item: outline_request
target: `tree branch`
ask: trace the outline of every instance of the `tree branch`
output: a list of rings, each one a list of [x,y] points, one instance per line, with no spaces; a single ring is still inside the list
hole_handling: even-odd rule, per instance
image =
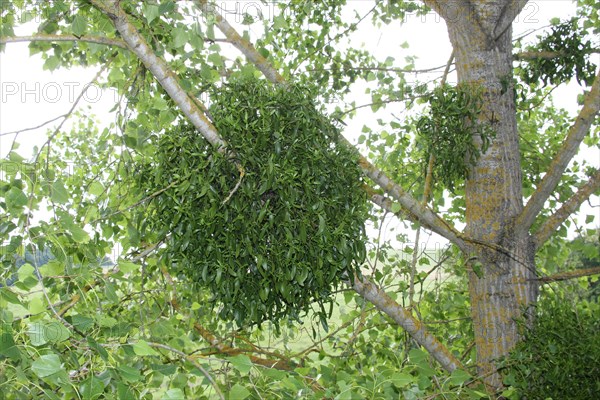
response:
[[[32,42],[36,41],[53,42],[86,42],[119,47],[128,50],[127,44],[122,40],[99,36],[83,36],[79,37],[72,35],[41,34],[34,34],[36,35],[16,36],[8,36],[0,38],[0,44],[23,42]]]
[[[513,55],[514,59],[518,61],[523,61],[539,59],[551,59],[558,58],[566,56],[563,52],[557,51],[522,51],[524,52],[517,53]],[[591,49],[585,52],[587,54],[593,54],[600,53],[600,49]]]
[[[356,276],[353,286],[354,290],[377,307],[381,311],[385,313],[406,330],[410,335],[414,339],[429,352],[442,367],[449,372],[462,368],[461,362],[436,338],[426,330],[425,326],[403,307],[395,301],[380,288],[365,278],[361,281]]]
[[[205,138],[213,145],[218,148],[224,148],[226,144],[212,124],[200,108],[197,101],[191,99],[187,92],[181,87],[175,75],[164,60],[156,56],[151,47],[129,20],[128,16],[120,6],[118,0],[91,0],[92,4],[109,17],[131,51],[142,61],[145,66],[153,75],[185,115]]]
[[[515,19],[520,13],[528,2],[528,0],[507,0],[504,9],[503,9],[494,29],[493,35],[495,40],[502,36],[506,31],[512,24]]]
[[[600,169],[590,178],[590,180],[580,187],[578,191],[572,196],[551,216],[538,228],[534,236],[534,245],[538,248],[547,241],[559,226],[573,213],[580,207],[583,202],[589,198],[589,196],[600,189]]]
[[[423,0],[423,3],[429,7],[438,14],[444,18],[442,7],[438,1],[439,0]]]
[[[270,82],[282,83],[286,80],[270,65],[269,61],[258,52],[252,43],[240,36],[237,32],[216,9],[216,6],[208,4],[208,0],[196,0],[195,3],[205,16],[214,19],[215,23],[219,29],[226,37],[228,41],[245,55],[247,59],[253,63],[265,76]]]
[[[437,214],[427,207],[421,204],[408,193],[372,164],[364,157],[360,154],[359,164],[364,174],[372,180],[401,205],[411,216],[425,227],[443,236],[463,250],[467,249],[466,241],[468,241],[461,232],[458,231]],[[375,203],[388,204],[377,199],[372,199]]]
[[[594,267],[592,268],[582,269],[578,269],[571,271],[563,272],[544,277],[538,278],[537,280],[543,283],[547,283],[568,280],[583,277],[595,275],[600,275],[600,267]]]
[[[565,140],[561,148],[552,162],[547,172],[516,221],[515,226],[523,230],[528,230],[543,207],[545,202],[555,189],[569,163],[577,152],[581,143],[585,137],[594,121],[595,117],[600,110],[600,72],[597,74],[590,92],[586,95],[584,105],[576,119],[575,123],[571,127]]]

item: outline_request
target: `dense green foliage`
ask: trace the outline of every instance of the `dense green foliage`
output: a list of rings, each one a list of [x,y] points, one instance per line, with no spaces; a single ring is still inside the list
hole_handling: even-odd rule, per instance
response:
[[[579,26],[579,22],[577,18],[572,19],[552,26],[551,32],[543,36],[535,46],[528,46],[527,51],[546,53],[546,56],[530,60],[521,71],[521,77],[526,84],[534,84],[541,80],[545,86],[549,84],[556,85],[566,82],[575,77],[578,83],[584,83],[589,86],[593,83],[596,67],[590,60],[589,55],[594,51],[592,42],[585,39],[587,29]]]
[[[506,362],[505,382],[515,388],[516,398],[539,399],[565,399],[582,400],[595,398],[600,392],[600,318],[598,318],[600,308],[598,303],[582,302],[575,304],[567,298],[551,295],[552,299],[539,303],[536,324],[530,329],[526,329],[524,342],[520,343]]]
[[[297,320],[315,301],[324,324],[330,312],[325,311],[325,304],[342,279],[351,280],[365,257],[364,221],[367,217],[367,201],[355,153],[339,142],[339,130],[319,110],[307,89],[297,86],[276,88],[264,81],[245,79],[227,83],[211,97],[210,113],[228,146],[225,154],[213,148],[188,125],[178,126],[161,135],[156,146],[156,152],[137,176],[139,185],[150,198],[139,219],[142,231],[158,232],[158,238],[169,244],[162,252],[165,262],[210,290],[223,318],[236,320],[239,325],[257,324],[267,320],[275,322],[287,315]],[[236,165],[244,172],[241,177]]]
[[[462,85],[455,87],[446,85],[435,88],[426,98],[429,105],[429,112],[418,119],[416,126],[424,151],[423,163],[425,172],[431,156],[435,157],[434,167],[432,172],[434,181],[439,182],[448,189],[453,190],[456,184],[466,179],[471,168],[475,164],[481,153],[486,151],[494,135],[493,131],[490,126],[477,123],[482,111],[482,89],[469,85]]]

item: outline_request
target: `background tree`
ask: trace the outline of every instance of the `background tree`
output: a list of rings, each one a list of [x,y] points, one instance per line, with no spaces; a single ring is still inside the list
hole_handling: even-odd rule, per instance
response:
[[[511,26],[528,1],[375,2],[370,10],[349,23],[340,17],[346,2],[285,4],[265,25],[265,34],[251,42],[249,33],[238,34],[211,2],[93,2],[8,3],[2,10],[2,43],[29,41],[32,53],[41,53],[47,69],[76,65],[101,66],[94,83],[116,89],[121,97],[115,108],[115,122],[99,131],[91,116],[80,113],[70,132],[61,121],[31,161],[12,151],[3,162],[3,263],[10,275],[16,271],[14,254],[49,247],[56,259],[43,267],[27,264],[20,267],[15,287],[2,287],[2,301],[10,307],[3,311],[2,371],[19,399],[33,393],[56,397],[58,390],[88,398],[115,393],[121,398],[150,396],[153,392],[170,399],[208,386],[217,397],[241,398],[277,390],[264,382],[280,380],[281,392],[348,396],[361,385],[362,394],[417,397],[428,391],[483,397],[481,381],[490,395],[503,388],[497,361],[515,347],[520,337],[518,320],[531,318],[542,275],[553,272],[539,261],[556,261],[549,254],[565,234],[564,223],[600,186],[600,172],[583,162],[571,163],[581,145],[598,146],[597,114],[600,108],[600,80],[590,59],[595,50],[587,35],[599,29],[596,3],[579,1],[579,21],[554,21],[549,33],[538,40],[538,46],[519,52],[522,42],[513,38]],[[201,189],[176,177],[163,187],[140,195],[133,178],[143,163],[159,170],[160,137],[178,139],[177,133],[190,123],[215,152],[202,145],[193,157],[205,157],[213,174],[219,153],[231,167],[217,179],[226,188],[221,204],[242,193],[246,170],[232,137],[216,128],[222,123],[210,111],[225,83],[259,77],[287,90],[301,83],[325,100],[347,94],[356,83],[369,82],[373,112],[402,103],[418,115],[397,120],[392,114],[365,124],[361,138],[369,157],[353,154],[363,174],[369,199],[383,210],[444,237],[454,246],[443,255],[454,262],[434,265],[457,276],[440,291],[420,291],[436,305],[415,302],[416,286],[423,285],[428,274],[417,271],[416,262],[428,259],[416,249],[414,261],[397,260],[388,247],[373,246],[369,260],[375,264],[370,275],[347,267],[334,270],[329,289],[309,296],[313,300],[330,298],[336,283],[344,279],[359,297],[345,296],[344,302],[357,307],[331,334],[320,339],[313,326],[313,343],[296,353],[261,345],[265,331],[247,328],[226,338],[236,325],[213,317],[213,304],[208,301],[230,277],[217,268],[211,292],[190,285],[190,276],[174,273],[194,267],[171,255],[175,233],[166,228],[149,234],[147,228],[161,211],[155,205],[170,198],[183,208],[198,204],[198,212],[209,209]],[[438,81],[409,83],[406,76],[412,65],[396,66],[392,57],[380,62],[366,50],[346,45],[367,16],[380,25],[432,9],[445,20],[454,52]],[[584,87],[580,112],[574,119],[547,100],[552,88],[574,78]],[[331,359],[322,344],[344,336],[343,359],[360,349],[361,374],[350,376],[343,360],[328,369],[308,354]],[[13,35],[24,9],[42,21],[31,36]],[[353,125],[358,107],[351,104],[336,109],[332,117]],[[98,263],[119,243],[123,255],[112,270]],[[308,302],[299,307],[278,288],[294,317],[307,318]],[[435,316],[456,322],[442,330],[423,321]],[[32,213],[49,204],[53,214],[49,221],[37,221]],[[381,373],[368,374],[369,356],[374,350]],[[220,46],[231,43],[244,56],[232,59]],[[389,345],[376,348],[360,335],[364,332]],[[404,338],[388,325],[391,320],[403,327],[411,339]],[[449,374],[433,369],[421,347]],[[313,223],[320,235],[334,220]],[[276,201],[256,191],[257,205]],[[436,340],[451,330],[461,339]],[[23,381],[25,374],[37,377],[32,388]],[[68,159],[77,166],[68,176],[64,170]],[[444,217],[438,212],[447,201],[451,212]],[[454,67],[457,85],[446,84]],[[371,305],[388,317],[372,317]],[[231,228],[231,240],[244,241],[240,236]],[[348,240],[361,238],[357,226]],[[326,323],[326,309],[321,309],[319,321]],[[282,132],[302,136],[291,126]],[[205,92],[212,93],[205,105],[201,99]],[[350,146],[342,139],[336,139],[336,146]],[[349,256],[356,266],[358,249]],[[406,284],[398,283],[396,273],[406,278]],[[253,365],[270,367],[252,373]],[[464,324],[469,308],[472,325]]]

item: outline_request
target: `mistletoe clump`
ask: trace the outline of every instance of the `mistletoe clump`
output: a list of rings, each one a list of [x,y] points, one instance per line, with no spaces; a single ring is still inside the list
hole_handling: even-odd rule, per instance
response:
[[[447,188],[453,191],[458,181],[466,179],[471,168],[475,165],[481,154],[486,151],[495,133],[490,127],[477,122],[482,111],[483,102],[481,89],[473,85],[462,84],[455,87],[446,85],[436,88],[427,98],[430,108],[429,113],[418,119],[416,127],[419,134],[419,143],[424,152],[423,163],[425,169],[431,156],[435,156],[433,172],[434,181],[439,181]],[[480,145],[476,145],[473,138],[477,135],[481,140]]]
[[[588,40],[584,40],[586,31],[579,27],[577,18],[554,25],[550,33],[540,39],[537,45],[526,49],[531,53],[536,53],[540,56],[527,61],[529,62],[519,70],[520,75],[524,82],[531,85],[541,80],[545,87],[548,83],[556,85],[566,82],[575,77],[580,85],[583,81],[586,85],[591,86],[596,72],[596,66],[590,60],[590,56],[593,52],[592,43]]]
[[[211,291],[215,305],[219,305],[221,318],[235,320],[240,326],[260,323],[266,320],[277,322],[285,317],[298,318],[316,302],[321,319],[326,318],[325,306],[342,279],[352,279],[365,256],[364,223],[367,216],[367,201],[356,157],[347,147],[338,143],[339,129],[319,111],[307,89],[299,86],[275,87],[263,81],[246,79],[226,84],[211,96],[212,104],[209,110],[218,131],[228,144],[226,151],[213,148],[190,126],[181,125],[162,135],[157,143],[157,156],[140,173],[138,181],[146,195],[152,198],[145,227],[168,239],[163,255],[176,270]]]

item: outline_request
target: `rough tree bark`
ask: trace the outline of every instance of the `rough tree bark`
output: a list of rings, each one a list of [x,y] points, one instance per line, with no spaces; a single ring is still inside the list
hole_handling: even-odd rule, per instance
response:
[[[598,172],[568,201],[543,224],[539,232],[533,237],[529,231],[548,197],[555,189],[566,167],[575,154],[600,108],[600,80],[598,76],[586,98],[584,106],[569,131],[563,146],[555,156],[550,168],[526,206],[523,206],[522,181],[515,101],[512,89],[505,86],[512,81],[513,64],[512,23],[528,0],[457,0],[445,2],[433,0],[424,0],[445,19],[456,59],[458,83],[471,83],[483,86],[485,106],[479,124],[490,125],[497,134],[487,152],[479,159],[466,183],[466,235],[488,244],[471,246],[468,255],[473,263],[479,263],[478,270],[469,272],[469,287],[477,353],[478,372],[490,390],[499,389],[503,385],[496,368],[496,361],[510,352],[519,339],[518,321],[523,318],[531,320],[528,314],[538,295],[538,286],[534,258],[536,250],[565,219],[600,186]]]
[[[465,0],[429,3],[446,20],[450,39],[455,51],[458,82],[480,85],[484,91],[484,109],[478,122],[483,125],[490,125],[497,134],[488,150],[481,156],[466,182],[466,234],[481,241],[488,242],[491,246],[471,245],[468,256],[472,264],[479,264],[476,273],[472,269],[469,274],[469,287],[477,353],[478,373],[491,390],[501,387],[501,379],[496,370],[495,361],[509,352],[517,343],[519,336],[517,320],[521,318],[524,310],[535,301],[538,291],[535,271],[533,242],[528,232],[515,230],[514,222],[523,210],[522,181],[515,103],[512,90],[506,90],[506,82],[512,82],[512,19],[507,17],[507,13],[513,13],[513,18],[522,6],[511,0],[490,0],[473,2]]]

